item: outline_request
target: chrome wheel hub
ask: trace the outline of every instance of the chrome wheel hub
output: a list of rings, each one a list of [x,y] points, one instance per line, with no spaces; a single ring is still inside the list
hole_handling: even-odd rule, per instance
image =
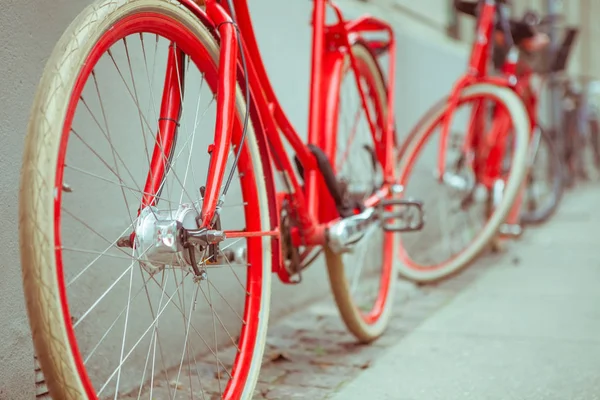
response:
[[[191,204],[182,204],[177,210],[159,210],[154,207],[147,207],[142,210],[138,219],[135,231],[134,254],[144,269],[152,274],[161,271],[167,266],[186,268],[190,267],[189,250],[184,248],[180,236],[181,228],[188,229],[198,229],[197,219],[198,213]],[[198,251],[197,247],[194,251]]]

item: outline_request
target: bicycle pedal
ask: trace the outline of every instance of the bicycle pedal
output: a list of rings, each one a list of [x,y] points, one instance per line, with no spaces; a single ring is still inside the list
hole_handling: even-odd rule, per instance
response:
[[[407,232],[418,231],[422,229],[424,225],[424,216],[423,205],[421,201],[406,199],[385,199],[380,204],[381,207],[393,207],[394,209],[390,211],[384,211],[382,215],[383,225],[384,231],[393,232]]]
[[[500,226],[500,227],[498,231],[499,233],[502,237],[511,238],[515,238],[521,236],[523,232],[521,225],[517,224],[509,224],[505,223]]]

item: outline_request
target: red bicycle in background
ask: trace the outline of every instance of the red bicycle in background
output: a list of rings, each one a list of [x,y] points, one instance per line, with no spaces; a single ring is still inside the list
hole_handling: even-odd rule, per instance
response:
[[[530,149],[525,187],[521,206],[515,207],[515,213],[510,218],[511,225],[501,225],[500,232],[504,231],[518,235],[521,230],[518,224],[534,224],[544,222],[554,213],[560,202],[563,190],[563,169],[559,153],[555,147],[553,137],[542,127],[538,117],[540,92],[546,80],[548,71],[558,71],[564,69],[573,41],[575,30],[569,30],[559,50],[550,57],[545,51],[550,42],[546,34],[537,30],[550,24],[558,17],[547,16],[541,19],[534,11],[528,11],[519,19],[510,19],[509,24],[512,39],[519,51],[519,58],[515,64],[506,61],[507,50],[504,33],[498,26],[493,37],[495,45],[492,50],[492,63],[495,70],[507,77],[515,76],[517,80],[514,89],[524,101],[532,126]],[[476,2],[458,2],[458,10],[476,18]],[[518,218],[516,212],[520,210]]]
[[[20,240],[25,292],[35,348],[50,391],[55,399],[175,397],[178,391],[197,398],[249,399],[253,396],[262,361],[268,322],[272,271],[285,283],[298,283],[301,272],[324,250],[331,286],[344,322],[359,341],[369,342],[381,335],[389,319],[394,292],[395,232],[422,229],[421,203],[404,200],[396,171],[396,147],[393,110],[395,42],[391,26],[370,16],[348,21],[331,1],[314,0],[312,64],[308,144],[300,139],[277,100],[260,57],[246,1],[207,0],[200,5],[189,0],[101,0],[86,8],[64,33],[48,61],[33,105],[24,154],[20,200]],[[525,120],[511,90],[487,84],[466,89],[473,94],[491,91],[507,102],[522,141]],[[295,151],[295,166],[284,149],[282,135]],[[331,7],[338,21],[326,25],[326,7]],[[385,79],[378,57],[389,54]]]
[[[426,229],[411,238],[401,235],[399,272],[406,278],[419,282],[430,282],[445,278],[465,267],[501,232],[514,235],[520,233],[519,219],[523,186],[530,163],[530,144],[536,123],[536,99],[532,96],[524,104],[524,96],[529,86],[529,71],[519,69],[519,42],[515,43],[513,33],[519,32],[509,20],[505,0],[480,0],[473,2],[457,2],[459,10],[478,17],[477,28],[466,74],[457,81],[448,98],[439,102],[419,121],[402,146],[399,158],[400,182],[408,192],[422,199],[428,217]],[[489,69],[494,38],[499,33],[508,52],[502,56],[502,76],[491,75]],[[452,229],[449,224],[458,220],[458,224]],[[441,189],[442,193],[436,196],[432,193]],[[434,180],[424,184],[433,174]],[[432,175],[431,165],[437,165]],[[450,151],[456,151],[458,155],[452,156]],[[410,186],[418,181],[418,187]],[[417,164],[419,157],[423,163]]]

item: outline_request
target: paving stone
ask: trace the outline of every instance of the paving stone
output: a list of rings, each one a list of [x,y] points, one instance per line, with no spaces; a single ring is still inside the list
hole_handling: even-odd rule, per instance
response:
[[[267,346],[271,347],[272,348],[284,348],[291,347],[297,345],[297,342],[295,337],[283,337],[271,335],[269,335],[266,342]]]
[[[317,357],[314,360],[315,363],[338,365],[355,366],[355,367],[364,368],[371,364],[374,359],[381,353],[382,349],[374,346],[366,346],[358,350],[350,350],[347,352],[341,352],[337,354],[329,354]]]
[[[268,336],[275,336],[279,337],[284,338],[294,337],[299,328],[290,325],[286,323],[286,319],[282,321],[277,321],[276,325],[270,325],[268,329]]]
[[[423,296],[413,303],[409,308],[410,312],[421,312],[429,314],[442,306],[446,303],[452,300],[454,296],[447,292],[441,291],[429,293]]]
[[[270,384],[262,382],[258,382],[255,389],[253,399],[256,400],[261,400],[266,399],[267,394],[274,388],[274,386]]]
[[[267,393],[266,398],[270,400],[304,399],[311,400],[318,400],[325,399],[329,395],[330,391],[326,389],[311,387],[302,387],[294,386],[280,385]]]
[[[173,389],[168,388],[163,386],[155,386],[152,390],[152,400],[166,400],[173,399]],[[141,398],[150,398],[150,388],[145,388],[142,392]],[[124,400],[129,400],[138,399],[138,391],[124,398]],[[177,398],[189,398],[188,392],[180,392]]]
[[[288,372],[285,368],[279,368],[276,366],[272,366],[269,364],[263,365],[259,379],[259,382],[267,384],[273,384],[277,381],[281,380]]]
[[[403,309],[396,318],[391,321],[388,329],[394,331],[410,332],[424,321],[428,314],[426,314],[420,311],[416,312],[410,309]]]
[[[348,375],[343,374],[329,373],[305,372],[293,372],[286,375],[281,383],[292,386],[313,387],[328,389],[333,389],[337,387],[348,379]]]
[[[391,329],[391,328],[386,331],[386,333],[376,340],[369,345],[382,348],[385,348],[393,345],[400,341],[407,333],[407,330],[397,329]]]
[[[287,318],[281,321],[281,324],[289,328],[296,329],[303,329],[307,327],[313,326],[316,320],[316,318],[312,315],[311,315],[310,311],[302,311],[296,315],[292,318]]]
[[[313,363],[308,361],[303,361],[301,362],[296,362],[288,363],[288,364],[284,366],[285,370],[285,372],[284,376],[290,373],[295,372],[311,373],[315,371],[317,369]]]

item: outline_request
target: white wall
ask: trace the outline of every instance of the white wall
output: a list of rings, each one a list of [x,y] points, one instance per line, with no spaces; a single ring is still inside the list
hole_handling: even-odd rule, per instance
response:
[[[24,307],[18,249],[17,226],[17,192],[23,140],[33,93],[47,56],[63,29],[85,5],[82,1],[64,0],[41,2],[32,0],[16,1],[2,2],[2,11],[0,15],[0,34],[3,39],[0,49],[0,92],[2,99],[0,110],[0,164],[2,173],[0,177],[0,242],[3,253],[0,259],[0,270],[2,274],[0,281],[0,317],[1,323],[0,337],[0,399],[31,399],[33,395],[33,358],[30,335]]]

